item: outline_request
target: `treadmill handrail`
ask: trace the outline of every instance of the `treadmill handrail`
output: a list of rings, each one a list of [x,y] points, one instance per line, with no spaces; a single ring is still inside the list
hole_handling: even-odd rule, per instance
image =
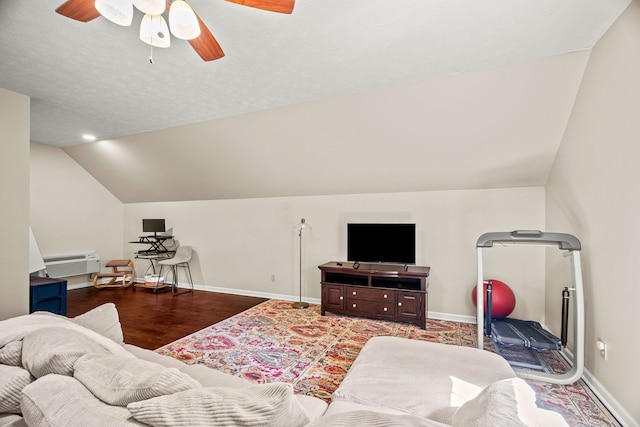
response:
[[[485,233],[478,238],[476,247],[493,247],[494,243],[517,244],[532,244],[557,245],[562,250],[581,250],[581,245],[579,240],[573,235],[564,233],[544,232],[537,230],[517,230],[509,232],[493,232]]]

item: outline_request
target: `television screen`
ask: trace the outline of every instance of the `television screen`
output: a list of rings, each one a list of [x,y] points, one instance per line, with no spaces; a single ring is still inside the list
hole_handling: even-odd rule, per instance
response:
[[[348,261],[408,264],[415,264],[415,224],[405,223],[372,224],[368,223],[348,223],[347,228],[347,255]]]
[[[142,219],[142,224],[143,232],[151,232],[156,233],[161,232],[165,232],[165,219]]]

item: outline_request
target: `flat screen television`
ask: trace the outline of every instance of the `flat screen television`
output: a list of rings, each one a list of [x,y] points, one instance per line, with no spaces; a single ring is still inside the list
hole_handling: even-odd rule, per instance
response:
[[[347,228],[347,255],[348,261],[359,262],[368,262],[398,264],[415,264],[415,224],[407,223],[348,223]]]
[[[165,219],[142,219],[142,224],[143,232],[150,232],[156,234],[159,232],[161,233],[165,232]]]

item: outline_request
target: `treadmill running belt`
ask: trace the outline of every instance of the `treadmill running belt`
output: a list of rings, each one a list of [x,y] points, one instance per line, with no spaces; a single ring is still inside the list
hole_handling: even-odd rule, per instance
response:
[[[520,345],[538,350],[562,350],[561,340],[544,329],[538,322],[506,318],[504,319],[497,319],[493,320],[491,328],[494,342],[506,345]]]

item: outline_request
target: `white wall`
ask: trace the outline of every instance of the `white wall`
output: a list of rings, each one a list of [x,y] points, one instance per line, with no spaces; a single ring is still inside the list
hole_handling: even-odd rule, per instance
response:
[[[103,264],[112,259],[122,258],[123,226],[123,204],[119,201],[60,148],[34,143],[31,146],[30,171],[31,176],[30,197],[31,201],[30,218],[32,229],[44,256],[86,251],[95,251],[101,258]],[[90,280],[88,275],[67,278],[69,285],[84,283]]]
[[[5,90],[0,88],[0,160],[0,194],[2,198],[2,207],[0,211],[0,222],[3,226],[3,248],[0,260],[0,269],[2,276],[0,283],[0,319],[28,313],[29,307],[29,240],[28,223],[29,201],[28,195],[29,187],[29,172],[30,99],[26,96]]]
[[[413,222],[417,224],[417,264],[431,266],[429,309],[432,315],[457,316],[469,321],[475,314],[469,297],[476,277],[475,241],[483,232],[519,229],[544,229],[544,189],[539,187],[489,190],[471,190],[229,200],[122,204],[61,149],[38,144],[31,144],[31,223],[43,255],[96,250],[104,262],[114,258],[131,257],[146,246],[128,243],[142,234],[141,218],[165,218],[168,228],[182,244],[193,246],[195,251],[191,264],[196,284],[207,288],[254,295],[296,298],[299,284],[298,261],[298,238],[293,226],[304,216],[312,226],[312,232],[305,235],[303,279],[305,299],[320,300],[320,273],[316,266],[328,261],[346,259],[346,223],[362,221]],[[503,280],[512,285],[518,300],[514,315],[544,321],[543,277],[544,273],[544,253],[535,248],[511,251],[501,247],[485,251],[485,268],[487,276]],[[149,264],[146,260],[136,260],[138,275],[142,276]],[[69,278],[70,284],[87,282],[87,276]]]
[[[293,226],[304,217],[313,228],[304,238],[304,298],[320,299],[320,273],[317,266],[328,261],[346,259],[346,223],[351,222],[413,222],[417,224],[417,264],[431,266],[429,311],[464,316],[473,316],[474,310],[469,296],[476,277],[475,242],[481,234],[488,231],[508,231],[514,229],[544,229],[544,188],[521,188],[517,189],[477,190],[333,196],[125,204],[125,234],[128,241],[142,234],[141,218],[165,218],[167,226],[182,244],[193,246],[196,255],[191,265],[197,284],[259,294],[280,295],[294,297],[298,294],[298,238]],[[512,252],[496,248],[487,251],[486,273],[511,284],[518,298],[516,314],[544,320],[543,280],[544,276],[544,251],[534,247]],[[128,243],[124,253],[131,255],[145,246]],[[140,276],[148,266],[148,262],[138,260],[137,267]]]
[[[638,194],[640,181],[640,146],[638,142],[640,99],[640,4],[635,0],[593,49],[566,133],[551,173],[547,188],[547,227],[571,230],[582,241],[586,303],[586,367],[636,421],[627,420],[629,425],[640,425],[640,410],[637,387],[640,382],[640,372],[637,368],[640,345],[634,317],[640,303],[640,282],[638,278],[638,263],[640,259],[640,198]],[[599,336],[608,344],[608,361],[601,358],[594,343]],[[558,317],[559,305],[547,304],[549,317]],[[548,277],[549,284],[556,278]]]

